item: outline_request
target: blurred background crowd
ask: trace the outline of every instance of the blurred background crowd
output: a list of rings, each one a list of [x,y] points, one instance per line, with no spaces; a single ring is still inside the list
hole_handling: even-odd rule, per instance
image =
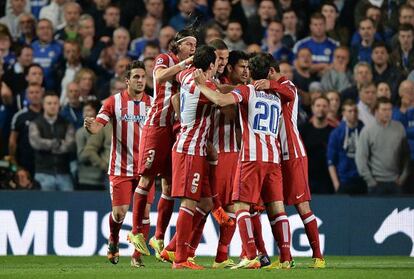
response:
[[[110,151],[112,128],[107,126],[100,134],[90,136],[83,127],[83,118],[96,115],[103,101],[110,96],[126,88],[123,76],[127,65],[136,58],[145,62],[147,74],[147,94],[152,95],[153,85],[152,72],[155,56],[168,50],[169,43],[176,33],[190,24],[196,24],[202,34],[199,43],[206,43],[216,38],[222,38],[230,50],[241,50],[249,53],[268,52],[281,62],[280,69],[299,88],[300,100],[298,123],[309,157],[310,186],[313,193],[332,194],[337,192],[351,194],[408,194],[414,191],[414,0],[337,0],[333,1],[311,0],[112,0],[8,0],[0,2],[0,159],[0,189],[82,190],[103,190],[108,188],[106,173]]]

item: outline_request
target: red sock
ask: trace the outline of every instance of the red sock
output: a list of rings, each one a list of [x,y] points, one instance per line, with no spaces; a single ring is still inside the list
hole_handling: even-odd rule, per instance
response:
[[[204,211],[199,208],[196,208],[196,209],[193,220],[192,233],[190,239],[190,241],[188,247],[188,257],[193,257],[195,256],[195,252],[201,240],[203,232],[204,227],[209,213],[204,212]]]
[[[233,222],[234,220],[234,225],[232,226],[220,226],[220,233],[215,262],[220,263],[228,259],[228,248],[234,234],[236,227],[236,222],[235,218],[232,218]]]
[[[157,240],[164,239],[165,232],[168,226],[173,211],[174,205],[174,199],[163,194],[162,194],[157,207],[158,215],[156,228],[155,237]]]
[[[310,244],[313,251],[313,258],[323,258],[320,248],[318,227],[316,219],[312,211],[310,212],[305,214],[301,216],[301,218],[304,224],[306,233]]]
[[[250,260],[255,258],[257,254],[256,253],[256,248],[255,244],[254,237],[252,222],[250,216],[250,214],[248,210],[240,210],[236,212],[238,226],[241,239],[246,251],[247,256]]]
[[[176,241],[176,256],[175,263],[181,263],[187,261],[188,256],[187,251],[187,244],[190,240],[191,232],[190,228],[192,228],[194,213],[193,211],[185,207],[181,206],[179,212],[179,214],[176,225],[177,230],[176,233],[177,236]]]
[[[170,241],[168,245],[165,248],[165,250],[170,251],[176,251],[176,245],[177,233],[175,233],[173,237]]]
[[[263,255],[267,255],[267,251],[266,250],[264,240],[263,242],[262,226],[260,218],[260,214],[259,212],[255,212],[255,213],[251,215],[252,224],[254,229],[254,234],[255,244],[259,253]]]
[[[133,204],[133,220],[132,233],[135,234],[139,233],[143,233],[143,228],[142,221],[144,218],[146,205],[147,203],[147,199],[148,191],[143,189],[138,186],[135,191],[134,193]]]
[[[132,255],[132,258],[139,259],[141,255],[140,252],[135,249]]]
[[[276,214],[276,215],[270,218],[270,222],[274,238],[277,242],[278,247],[280,252],[280,262],[289,261],[291,260],[290,247],[290,238],[291,240],[288,218],[285,212]]]
[[[143,224],[143,234],[146,240],[148,240],[150,229],[150,220],[147,216],[146,218],[144,218],[142,222]]]
[[[118,222],[114,220],[113,215],[113,213],[112,212],[109,216],[110,237],[110,241],[116,244],[119,242],[119,232],[122,226],[123,222],[123,220]]]

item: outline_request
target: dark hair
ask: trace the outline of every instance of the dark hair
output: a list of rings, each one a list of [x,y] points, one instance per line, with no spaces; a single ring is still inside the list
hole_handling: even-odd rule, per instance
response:
[[[24,75],[27,76],[31,68],[36,67],[41,69],[43,74],[43,69],[40,64],[37,63],[33,63],[31,64],[24,69]]]
[[[333,3],[335,2],[331,0],[327,0],[323,2],[320,6],[320,10],[321,12],[324,5],[325,7],[325,5],[333,7],[335,9],[336,13],[339,13],[339,11],[335,3]]]
[[[392,106],[392,103],[390,99],[385,97],[379,97],[376,101],[374,108],[374,111],[376,111],[379,107],[381,104],[391,104]]]
[[[269,27],[270,24],[273,23],[279,24],[282,28],[283,31],[285,31],[285,28],[283,24],[280,20],[276,19],[272,19],[274,20],[270,20],[267,26]]]
[[[125,76],[126,79],[129,79],[131,74],[131,71],[134,69],[138,69],[140,68],[144,70],[145,72],[145,65],[142,61],[136,60],[135,60],[128,64],[128,65],[126,69]]]
[[[343,102],[342,107],[342,112],[345,108],[345,106],[356,106],[356,102],[352,99],[347,99]]]
[[[372,50],[374,50],[376,48],[385,48],[388,54],[389,53],[390,53],[388,46],[383,42],[381,41],[377,41],[375,42],[374,42],[372,46]]]
[[[324,95],[320,95],[322,96],[319,96],[313,99],[311,105],[311,106],[315,106],[313,105],[315,104],[317,100],[321,99],[325,100],[328,104],[330,103],[328,98]]]
[[[412,25],[408,24],[401,24],[400,26],[399,24],[398,31],[398,32],[403,31],[410,31],[414,33],[414,27]]]
[[[16,57],[20,57],[21,53],[22,55],[23,49],[27,48],[33,50],[31,46],[26,44],[22,44],[24,45],[20,45],[16,46],[15,51],[14,50]]]
[[[363,21],[370,21],[374,27],[375,28],[376,28],[376,24],[374,20],[369,17],[363,17],[358,23],[358,29],[360,25]]]
[[[89,100],[84,103],[83,107],[88,106],[92,107],[95,111],[97,113],[98,113],[100,109],[102,104],[101,103],[100,101],[96,100]]]
[[[237,50],[234,50],[229,53],[228,64],[229,66],[230,64],[233,68],[239,61],[240,60],[244,60],[248,61],[250,57],[246,52]]]
[[[196,49],[193,60],[193,65],[197,68],[199,68],[205,71],[209,69],[211,63],[215,64],[216,58],[215,49],[211,46],[203,45]]]
[[[288,8],[284,10],[283,10],[282,14],[282,18],[284,14],[287,13],[293,12],[297,17],[297,14],[295,10],[291,7]]]
[[[43,97],[44,100],[46,97],[55,97],[59,98],[59,95],[54,91],[48,90],[50,91],[46,91]]]
[[[231,19],[230,19],[227,25],[227,27],[232,23],[238,23],[241,27],[243,31],[243,27],[241,21],[233,18]]]
[[[217,39],[219,38],[215,39],[214,39],[207,44],[212,47],[216,50],[228,50],[228,48],[225,42],[221,39]]]
[[[156,49],[160,50],[159,43],[156,41],[148,41],[145,46],[144,49],[144,51],[147,47],[154,48],[158,48]]]
[[[310,18],[310,23],[312,19],[320,19],[324,21],[325,23],[326,21],[326,19],[324,15],[319,12],[316,12],[312,14]]]
[[[259,53],[252,57],[249,61],[249,67],[252,79],[255,80],[266,79],[268,76],[272,61],[274,59],[272,55],[268,53]]]
[[[178,47],[181,42],[179,44],[178,41],[186,37],[191,36],[197,38],[197,35],[194,29],[192,28],[186,28],[176,33],[175,37],[174,37],[170,43],[170,48],[173,53],[176,54],[179,52]]]

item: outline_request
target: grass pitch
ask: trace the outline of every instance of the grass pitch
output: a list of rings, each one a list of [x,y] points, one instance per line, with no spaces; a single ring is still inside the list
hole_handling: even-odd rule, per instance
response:
[[[0,278],[87,278],[109,278],[113,279],[128,278],[142,278],[146,279],[159,278],[179,279],[192,278],[200,279],[205,278],[211,279],[222,278],[282,278],[334,278],[414,278],[414,258],[406,257],[364,257],[356,256],[350,257],[330,256],[326,257],[328,268],[321,270],[314,270],[307,267],[311,260],[310,258],[296,258],[297,268],[290,270],[213,270],[209,268],[203,271],[180,270],[171,270],[171,264],[156,261],[154,257],[144,257],[146,268],[134,269],[129,267],[129,257],[121,257],[119,264],[115,265],[110,264],[105,257],[69,257],[47,256],[2,256],[0,260]],[[214,258],[210,257],[196,257],[197,263],[210,267]]]

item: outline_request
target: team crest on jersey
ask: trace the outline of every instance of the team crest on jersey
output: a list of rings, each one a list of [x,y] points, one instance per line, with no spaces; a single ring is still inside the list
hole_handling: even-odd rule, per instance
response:
[[[163,58],[158,58],[156,62],[156,66],[157,65],[163,64],[164,61]]]
[[[331,55],[332,51],[331,49],[327,48],[325,48],[324,53],[326,55]]]
[[[54,51],[50,51],[48,54],[49,57],[52,58],[55,56],[55,52]]]

